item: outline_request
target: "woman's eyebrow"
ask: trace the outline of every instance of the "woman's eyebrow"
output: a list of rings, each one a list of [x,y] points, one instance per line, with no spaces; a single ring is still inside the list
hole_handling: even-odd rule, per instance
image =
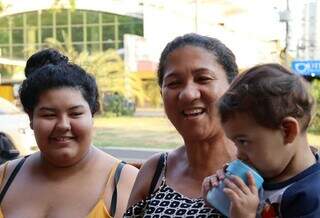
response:
[[[46,107],[42,107],[38,109],[40,110],[38,111],[55,111],[55,109],[54,108]]]
[[[170,71],[172,72],[169,72],[164,75],[164,79],[166,79],[177,76],[178,74],[178,72],[174,71]]]
[[[43,106],[45,107],[42,107],[38,110],[41,111],[56,111],[56,109],[49,107]],[[76,105],[74,106],[73,106],[67,109],[69,110],[80,109],[85,107],[82,105]]]
[[[199,72],[208,72],[214,74],[215,74],[214,71],[211,70],[207,68],[198,68],[192,71],[196,73]]]
[[[72,110],[77,109],[81,108],[80,109],[85,107],[82,105],[76,105],[71,107],[67,110]]]

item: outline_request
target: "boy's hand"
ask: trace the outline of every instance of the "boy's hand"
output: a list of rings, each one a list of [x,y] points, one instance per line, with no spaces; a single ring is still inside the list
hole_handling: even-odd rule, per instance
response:
[[[225,186],[224,191],[231,201],[229,214],[231,218],[255,218],[259,202],[258,190],[256,186],[255,181],[251,173],[247,173],[248,182],[248,186],[244,183],[242,179],[236,176],[232,176],[225,178],[224,182]]]

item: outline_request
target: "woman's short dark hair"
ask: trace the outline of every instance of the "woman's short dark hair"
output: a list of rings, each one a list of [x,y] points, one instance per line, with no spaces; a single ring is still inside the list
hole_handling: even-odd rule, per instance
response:
[[[27,61],[25,69],[25,76],[27,77],[33,72],[39,68],[45,65],[49,64],[53,64],[55,65],[61,63],[68,63],[69,60],[68,57],[63,54],[57,50],[52,48],[48,48],[39,51],[35,53],[31,56],[29,58]]]
[[[167,58],[169,54],[175,50],[175,49],[190,45],[190,46],[194,46],[203,48],[216,57],[217,61],[223,68],[225,70],[228,81],[231,82],[238,73],[238,67],[236,63],[235,56],[232,51],[221,42],[217,39],[193,33],[191,33],[176,38],[172,41],[168,43],[162,52],[160,59],[157,73],[158,75],[158,83],[161,88],[163,81],[164,73],[167,62]]]
[[[97,85],[94,77],[89,74],[83,69],[79,66],[71,63],[62,62],[56,65],[52,64],[48,64],[43,66],[28,74],[27,78],[23,82],[19,90],[20,99],[24,109],[28,113],[32,113],[37,104],[38,104],[39,96],[46,91],[51,89],[64,88],[74,88],[79,90],[82,94],[85,100],[88,102],[92,115],[96,113],[99,109],[98,92]]]
[[[235,113],[240,112],[246,113],[253,117],[257,123],[265,127],[273,129],[279,128],[283,119],[288,116],[293,117],[300,121],[302,131],[306,130],[310,122],[314,101],[308,90],[308,85],[303,78],[294,74],[281,65],[270,63],[256,66],[240,74],[231,84],[229,88],[226,92],[220,99],[218,103],[222,123],[230,120]]]

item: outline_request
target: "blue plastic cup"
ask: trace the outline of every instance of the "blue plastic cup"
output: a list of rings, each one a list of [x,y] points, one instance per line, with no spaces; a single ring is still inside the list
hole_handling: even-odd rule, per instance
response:
[[[229,165],[226,170],[226,174],[225,172],[226,177],[232,175],[240,177],[248,186],[247,175],[245,174],[249,171],[253,176],[254,177],[257,188],[257,189],[261,188],[262,184],[264,180],[263,179],[257,172],[257,171],[252,168],[241,161],[239,160],[233,160]],[[220,181],[217,187],[209,191],[207,195],[207,200],[211,205],[217,209],[226,216],[229,216],[230,201],[223,191],[224,187],[224,185],[223,181]]]

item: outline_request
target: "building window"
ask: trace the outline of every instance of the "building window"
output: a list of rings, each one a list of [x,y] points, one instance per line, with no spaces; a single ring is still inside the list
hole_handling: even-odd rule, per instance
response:
[[[42,28],[41,31],[41,35],[42,43],[44,43],[47,38],[52,38],[53,36],[53,31],[52,27],[50,28]]]
[[[1,21],[0,24],[0,28],[8,28],[9,26],[9,21],[8,17],[3,17],[5,18],[1,18],[0,21]]]
[[[24,15],[21,14],[13,16],[13,27],[23,27],[23,16]]]
[[[72,41],[75,42],[83,42],[83,28],[82,26],[80,27],[72,27]]]
[[[67,26],[68,24],[68,10],[63,10],[60,12],[58,12],[55,14],[56,18],[56,25],[59,26]]]
[[[51,11],[42,11],[41,14],[41,24],[44,26],[52,26],[53,24],[53,12]]]
[[[23,33],[23,29],[15,29],[13,30],[12,31],[12,40],[13,44],[23,44],[23,38],[24,34]]]
[[[75,11],[71,12],[71,24],[74,25],[78,25],[76,24],[83,25],[83,12],[81,11]]]
[[[99,41],[99,26],[88,26],[87,29],[87,40],[88,42],[93,41]]]
[[[110,49],[119,49],[123,48],[123,34],[132,34],[143,35],[143,23],[141,19],[104,12],[81,10],[71,11],[63,9],[57,12],[50,10],[35,11],[12,15],[0,18],[0,57],[23,59],[27,58],[33,52],[45,46],[46,39],[53,38],[58,41],[64,46],[69,38],[75,50],[79,52],[86,50],[90,53]]]
[[[60,27],[56,29],[56,37],[57,41],[61,42],[62,43],[67,42],[68,32],[68,28],[66,27],[60,28]]]
[[[37,27],[38,25],[37,13],[33,12],[34,13],[28,13],[26,17],[27,17],[27,27]]]
[[[8,44],[9,42],[9,33],[7,29],[2,28],[1,30],[0,28],[0,44]]]
[[[99,22],[99,13],[90,11],[88,11],[87,14],[87,24],[98,24]]]

